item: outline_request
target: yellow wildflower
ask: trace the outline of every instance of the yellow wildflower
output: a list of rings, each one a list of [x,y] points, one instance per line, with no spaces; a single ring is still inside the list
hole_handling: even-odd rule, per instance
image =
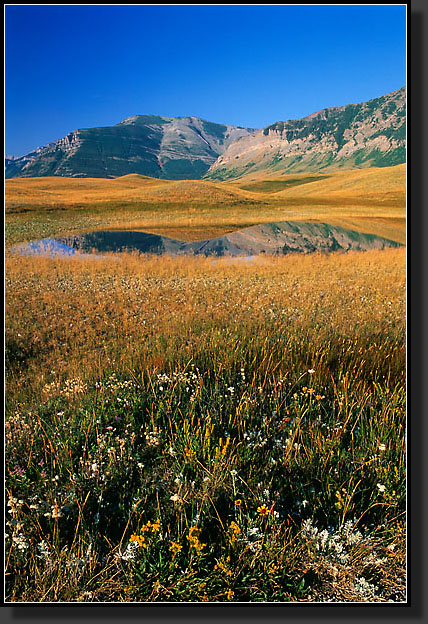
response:
[[[229,528],[233,534],[238,535],[241,531],[241,530],[238,524],[233,521],[230,522]]]
[[[271,511],[265,504],[263,505],[258,507],[257,509],[257,513],[262,516],[268,516],[271,512]]]
[[[188,534],[187,538],[190,543],[191,548],[194,548],[197,552],[198,553],[207,545],[202,543],[199,540],[199,536],[201,531],[199,528],[195,527],[191,527],[189,530],[189,534]]]
[[[148,549],[148,544],[147,544],[145,536],[141,535],[132,534],[129,540],[131,542],[137,542],[139,546],[139,547],[143,548]]]
[[[345,498],[347,493],[345,488],[342,488],[341,492],[340,490],[336,491],[336,496],[337,500],[335,504],[336,508],[339,510],[345,507]]]
[[[172,554],[173,559],[177,554],[181,552],[182,548],[182,544],[181,546],[179,543],[171,541],[171,543],[169,549]]]
[[[191,527],[189,530],[188,539],[191,541],[195,539],[198,539],[199,536],[201,531],[198,527]]]
[[[276,573],[279,567],[279,566],[273,563],[269,566],[269,573],[272,575]]]
[[[144,525],[141,528],[141,532],[145,533],[149,533],[150,531],[153,533],[158,533],[160,530],[160,521],[159,519],[154,522],[149,521]]]
[[[219,562],[217,559],[217,562],[215,566],[214,565],[214,570],[218,570],[217,569],[221,571],[228,576],[232,576],[232,571],[229,569],[227,567],[221,560]],[[228,557],[227,560],[228,563],[230,561],[230,557]]]
[[[232,521],[229,526],[229,530],[231,534],[229,537],[229,541],[232,546],[235,542],[236,542],[241,531],[240,527],[233,521]]]

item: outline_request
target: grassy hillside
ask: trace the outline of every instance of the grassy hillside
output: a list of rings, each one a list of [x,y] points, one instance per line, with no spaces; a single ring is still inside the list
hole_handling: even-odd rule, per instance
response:
[[[63,206],[73,207],[87,205],[89,209],[92,204],[102,204],[120,202],[127,204],[140,202],[147,203],[161,201],[174,204],[187,202],[211,205],[216,204],[244,202],[253,199],[252,195],[240,189],[228,188],[227,186],[206,181],[167,181],[136,175],[128,175],[114,180],[100,179],[76,179],[51,177],[24,179],[17,178],[6,182],[8,211],[15,212],[43,209],[51,210]]]
[[[328,175],[314,182],[310,180],[305,184],[293,185],[292,190],[288,188],[281,191],[281,197],[318,197],[322,196],[336,198],[361,198],[378,203],[390,200],[400,202],[405,202],[406,164],[401,164],[394,167],[378,168],[359,170],[343,171]]]

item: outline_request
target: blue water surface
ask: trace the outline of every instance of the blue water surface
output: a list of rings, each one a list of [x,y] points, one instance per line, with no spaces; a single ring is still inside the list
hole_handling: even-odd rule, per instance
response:
[[[80,258],[84,257],[101,258],[102,256],[95,254],[90,254],[79,252],[70,246],[55,239],[47,238],[41,240],[31,241],[24,244],[17,245],[12,248],[12,251],[21,255],[28,256],[34,255],[54,258],[57,257],[70,257],[72,256]]]

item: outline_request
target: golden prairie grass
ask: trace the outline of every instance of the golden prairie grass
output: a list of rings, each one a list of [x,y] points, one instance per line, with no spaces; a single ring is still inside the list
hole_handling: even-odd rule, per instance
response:
[[[405,248],[361,253],[256,258],[252,259],[119,255],[97,258],[49,258],[6,255],[6,480],[8,513],[6,545],[6,595],[8,601],[144,601],[403,602],[405,598]],[[278,192],[246,191],[231,183],[160,181],[132,175],[114,180],[35,179],[6,181],[6,243],[96,228],[144,229],[182,240],[197,240],[261,222],[298,219],[321,220],[405,242],[404,168],[343,172]]]
[[[402,602],[405,598],[405,437],[404,433],[405,293],[405,249],[390,249],[380,252],[262,258],[249,262],[227,259],[116,256],[100,259],[6,257],[6,361],[7,365],[6,482],[8,499],[6,596],[8,601],[196,601],[309,601]]]
[[[276,193],[276,198],[289,196],[294,197],[315,197],[319,196],[332,197],[350,196],[357,197],[363,196],[365,198],[387,196],[392,193],[396,193],[398,198],[403,199],[406,182],[406,163],[390,167],[360,169],[332,172],[326,174],[289,174],[270,180],[262,175],[258,178],[268,181],[278,180],[285,183],[289,180],[306,180],[305,184],[297,184]],[[237,187],[244,186],[247,182],[245,176],[238,181],[229,184]],[[252,181],[257,184],[257,178]],[[313,175],[314,181],[309,178]]]
[[[238,187],[249,185],[244,179],[238,183],[199,181],[172,181],[158,180],[131,175],[112,180],[52,178],[15,179],[6,181],[6,244],[91,229],[116,228],[149,231],[185,240],[200,240],[259,223],[289,220],[317,220],[345,226],[352,220],[352,225],[356,230],[388,237],[403,243],[405,239],[405,165],[393,167],[340,172],[317,176],[317,181],[293,186],[281,192],[252,192]],[[302,176],[283,176],[280,180],[300,180]]]
[[[237,189],[229,188],[221,183],[216,183],[200,180],[192,180],[174,181],[149,178],[132,174],[113,179],[90,178],[86,179],[53,177],[31,178],[19,178],[8,180],[6,184],[7,192],[7,209],[11,211],[22,208],[33,209],[40,206],[46,208],[57,205],[70,206],[98,203],[122,201],[127,202],[143,202],[156,203],[162,199],[170,203],[201,203],[205,204],[230,203],[254,198],[253,194]]]
[[[266,319],[291,327],[298,325],[313,329],[314,340],[310,348],[312,352],[334,328],[335,336],[348,335],[348,326],[364,322],[364,327],[377,327],[381,320],[394,327],[404,319],[404,248],[377,252],[256,258],[252,261],[202,258],[147,257],[130,254],[102,259],[61,259],[9,257],[6,265],[7,329],[18,343],[30,345],[40,353],[34,361],[36,375],[43,372],[40,366],[41,349],[47,358],[46,370],[52,367],[57,375],[72,375],[82,368],[94,374],[101,358],[108,357],[120,361],[144,358],[148,336],[158,347],[159,365],[165,365],[164,357],[192,352],[210,338],[206,328],[221,337],[220,327],[242,329],[242,322],[255,326],[262,325]],[[171,336],[170,355],[166,354],[158,340],[167,336]],[[12,327],[19,328],[20,340]],[[320,327],[325,329],[315,339]],[[182,343],[179,338],[183,330]]]
[[[304,181],[311,182],[309,178],[313,178],[313,181],[321,181],[324,185],[329,178],[331,183],[336,188],[337,182],[342,179],[347,185],[346,180],[350,180],[352,185],[360,186],[365,180],[376,179],[383,179],[385,184],[389,184],[393,178],[401,178],[402,182],[405,175],[406,163],[401,164],[388,167],[378,167],[360,168],[323,172],[288,173],[274,172],[266,170],[262,170],[246,174],[237,179],[226,181],[225,184],[239,187],[252,184],[263,184],[264,180],[268,183],[277,181],[285,183]]]
[[[268,188],[273,182],[286,183],[290,181],[290,188],[274,192],[251,191],[242,188],[252,183],[262,185],[265,177],[251,178],[247,181],[245,177],[233,182],[213,182],[205,180],[186,180],[180,181],[164,180],[135,175],[128,175],[114,179],[90,178],[86,179],[53,177],[29,178],[17,178],[6,181],[6,209],[12,210],[28,204],[29,209],[37,206],[48,207],[53,204],[67,205],[111,201],[141,201],[156,202],[159,197],[171,203],[226,203],[245,199],[259,201],[263,199],[269,202],[285,197],[322,197],[328,198],[353,196],[371,199],[393,196],[402,204],[406,186],[406,164],[390,167],[343,171],[326,174],[291,174],[272,179],[266,178]],[[305,184],[298,184],[303,179]]]

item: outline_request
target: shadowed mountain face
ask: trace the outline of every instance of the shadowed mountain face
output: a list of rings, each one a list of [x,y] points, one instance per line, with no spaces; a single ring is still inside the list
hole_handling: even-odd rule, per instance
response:
[[[94,231],[86,233],[55,239],[59,242],[68,246],[74,250],[89,252],[93,251],[100,252],[132,252],[157,254],[160,255],[166,253],[177,254],[184,245],[181,241],[175,241],[169,238],[149,233],[134,231]]]
[[[174,118],[149,115],[139,115],[128,118],[114,126],[75,130],[63,138],[38,149],[20,158],[6,160],[6,178],[52,176],[112,178],[134,173],[158,178],[173,179],[199,179],[205,174],[221,153],[236,139],[254,130],[213,123],[194,117],[184,117]]]
[[[69,255],[77,251],[86,253],[131,252],[156,254],[220,256],[255,256],[260,254],[279,255],[294,253],[303,253],[324,252],[380,249],[402,246],[398,243],[372,234],[367,234],[324,223],[290,222],[278,222],[257,225],[207,240],[185,243],[155,234],[132,231],[97,231],[31,243],[15,248],[22,253],[43,253],[48,248],[57,255]]]
[[[405,137],[406,133],[405,88],[392,93],[363,103],[325,109],[299,120],[280,121],[260,130],[213,123],[194,117],[181,117],[175,118],[151,115],[139,115],[128,118],[113,126],[75,130],[64,137],[19,158],[8,157],[5,161],[5,178],[51,176],[112,178],[134,173],[164,179],[199,179],[204,176],[213,179],[226,180],[261,171],[267,173],[278,172],[287,173],[395,165],[406,161]]]

